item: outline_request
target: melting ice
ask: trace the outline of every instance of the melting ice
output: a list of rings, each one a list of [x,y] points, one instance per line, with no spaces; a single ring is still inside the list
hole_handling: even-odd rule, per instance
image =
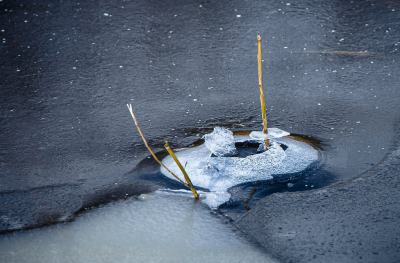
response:
[[[297,141],[288,137],[281,137],[288,134],[288,133],[276,128],[269,129],[271,132],[270,149],[261,153],[249,155],[244,158],[232,156],[237,151],[234,147],[234,143],[243,142],[258,142],[248,136],[233,136],[232,132],[224,128],[216,127],[212,133],[204,136],[205,143],[197,147],[187,149],[177,152],[176,155],[182,164],[186,164],[185,168],[193,184],[196,186],[209,189],[211,193],[204,193],[203,201],[212,208],[215,208],[229,200],[230,196],[228,189],[233,186],[248,182],[267,180],[287,174],[298,173],[305,170],[313,164],[318,161],[318,151],[306,143]],[[179,169],[171,157],[169,156],[161,161],[175,174],[180,175],[181,173]],[[266,139],[257,132],[253,132],[251,137]],[[163,167],[160,171],[169,178],[174,179]],[[284,149],[281,145],[285,145]]]

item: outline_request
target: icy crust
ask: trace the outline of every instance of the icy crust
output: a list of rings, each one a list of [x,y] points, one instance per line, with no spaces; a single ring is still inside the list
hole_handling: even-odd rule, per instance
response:
[[[216,127],[212,133],[204,135],[203,138],[205,141],[205,146],[215,155],[219,157],[233,156],[237,154],[237,149],[236,151],[234,137],[232,132],[226,129],[220,127]]]
[[[269,128],[268,131],[268,133],[266,134],[261,131],[252,131],[249,136],[253,139],[258,140],[265,140],[269,139],[278,138],[284,137],[290,135],[290,133],[282,130],[278,128]]]
[[[297,173],[306,170],[309,166],[318,161],[318,151],[306,143],[300,142],[290,138],[287,137],[270,140],[270,149],[262,153],[251,155],[244,158],[236,157],[212,157],[212,153],[204,144],[197,147],[186,149],[175,153],[182,164],[186,164],[185,168],[193,184],[196,186],[209,189],[211,193],[204,193],[205,197],[201,200],[212,208],[215,208],[229,200],[230,196],[227,190],[231,187],[240,184],[248,182],[264,180],[269,180],[282,175]],[[161,161],[175,174],[183,178],[179,169],[171,157],[169,156]],[[248,136],[240,136],[235,138],[235,142],[254,141]],[[174,179],[163,167],[160,171],[169,178]],[[288,148],[284,151],[279,144],[284,144]]]

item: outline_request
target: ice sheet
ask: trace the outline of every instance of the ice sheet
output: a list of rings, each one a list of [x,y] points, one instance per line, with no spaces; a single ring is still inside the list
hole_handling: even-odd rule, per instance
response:
[[[37,229],[16,232],[0,236],[0,262],[9,263],[108,263],[112,262],[123,263],[155,263],[176,262],[181,263],[188,262],[195,263],[214,262],[233,263],[246,262],[269,263],[274,262],[264,253],[247,241],[241,233],[236,231],[230,224],[226,224],[224,219],[211,214],[207,206],[195,201],[190,191],[158,191],[151,194],[143,194],[138,199],[130,198],[107,204],[81,214],[73,222],[54,225]]]

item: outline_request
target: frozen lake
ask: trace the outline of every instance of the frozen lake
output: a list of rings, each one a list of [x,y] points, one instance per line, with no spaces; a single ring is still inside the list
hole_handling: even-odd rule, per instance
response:
[[[4,1],[0,2],[0,218],[0,233],[69,220],[86,208],[140,194],[151,193],[160,188],[181,189],[181,185],[163,176],[143,145],[125,105],[131,103],[149,143],[156,152],[162,152],[165,138],[174,149],[192,145],[218,125],[234,131],[261,130],[257,70],[257,33],[263,38],[264,84],[269,125],[297,135],[323,152],[322,166],[317,171],[284,181],[249,183],[229,188],[231,200],[218,210],[222,214],[237,220],[261,199],[274,193],[313,190],[352,179],[378,164],[393,148],[400,112],[400,68],[398,48],[400,44],[400,5],[395,1],[330,1],[308,0],[299,2],[263,1],[191,1],[129,0],[107,1]],[[95,208],[74,222],[15,234],[27,237],[32,234],[45,235],[60,228],[81,229],[77,226],[96,213],[105,221],[108,212],[101,207],[97,213]],[[3,241],[13,238],[14,234],[0,236],[1,244],[20,244]],[[70,232],[79,240],[85,240],[79,233]],[[201,213],[208,215],[209,210],[200,208]],[[178,198],[177,204],[188,206]],[[223,219],[216,217],[213,225]]]

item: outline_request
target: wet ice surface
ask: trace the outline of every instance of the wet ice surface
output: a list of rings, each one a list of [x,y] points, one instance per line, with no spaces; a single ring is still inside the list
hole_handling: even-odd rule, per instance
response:
[[[15,263],[92,262],[98,263],[103,262],[138,262],[225,262],[229,263],[242,262],[274,262],[256,247],[248,242],[243,235],[218,215],[209,212],[209,208],[194,200],[191,192],[173,192],[157,191],[155,193],[108,204],[79,215],[74,222],[55,225],[33,230],[18,232],[0,236],[0,262]]]
[[[290,175],[307,170],[318,162],[319,156],[318,151],[306,143],[297,141],[289,138],[277,138],[270,141],[270,149],[261,153],[253,154],[244,157],[230,156],[234,149],[235,151],[234,142],[239,142],[252,141],[252,138],[245,136],[239,136],[234,139],[233,135],[229,130],[218,127],[216,127],[212,133],[204,136],[205,140],[204,145],[186,149],[177,152],[176,155],[180,162],[185,165],[185,169],[189,176],[194,186],[205,188],[210,190],[211,194],[205,194],[204,202],[212,208],[215,208],[229,200],[228,189],[233,186],[256,181],[264,181],[279,177],[290,177]],[[181,174],[179,167],[176,165],[172,157],[169,156],[162,160],[163,164],[175,174],[177,175]],[[161,172],[169,178],[174,179],[174,177],[161,166]],[[218,156],[213,156],[217,147]],[[284,144],[285,150],[280,146]]]
[[[165,138],[181,147],[188,145],[204,134],[193,130],[209,129],[217,125],[225,125],[237,129],[260,129],[260,124],[256,53],[256,34],[263,36],[264,79],[269,121],[273,126],[321,139],[326,146],[330,171],[338,175],[338,180],[346,180],[364,171],[381,160],[390,147],[393,131],[391,127],[398,116],[399,78],[399,9],[396,3],[361,1],[347,3],[334,1],[292,3],[255,1],[225,1],[200,4],[180,1],[155,1],[150,3],[133,1],[97,3],[93,2],[49,1],[45,3],[26,1],[1,1],[0,6],[1,17],[0,32],[2,57],[0,109],[1,114],[0,159],[2,170],[0,189],[5,191],[84,180],[87,185],[102,187],[117,180],[147,155],[138,134],[133,131],[130,118],[124,107],[127,102],[133,103],[145,133],[154,147],[160,149]]]
[[[142,160],[146,160],[149,155],[133,125],[124,104],[133,103],[138,120],[150,144],[155,151],[162,151],[165,138],[173,148],[188,146],[215,127],[223,125],[232,130],[257,130],[261,128],[256,57],[256,34],[261,34],[263,41],[263,72],[269,125],[318,139],[326,157],[320,174],[305,174],[301,179],[273,185],[251,183],[231,188],[234,199],[227,208],[244,211],[243,204],[255,188],[259,198],[280,191],[300,191],[318,188],[355,177],[381,161],[392,145],[394,126],[399,117],[400,77],[399,49],[400,41],[400,7],[397,1],[306,1],[286,3],[278,1],[213,1],[201,3],[176,0],[136,1],[33,1],[0,1],[0,48],[1,52],[0,113],[0,193],[40,190],[44,186],[54,186],[72,183],[90,197],[126,183],[126,177],[142,176],[163,184],[165,180],[149,174],[147,170],[125,176]],[[38,193],[32,203],[20,203],[18,210],[23,211],[27,205],[40,209],[42,202]],[[56,216],[63,216],[65,208],[61,207]],[[111,190],[106,200],[112,200],[115,195]],[[124,190],[118,190],[120,195],[125,195]],[[47,211],[37,211],[45,216]]]

